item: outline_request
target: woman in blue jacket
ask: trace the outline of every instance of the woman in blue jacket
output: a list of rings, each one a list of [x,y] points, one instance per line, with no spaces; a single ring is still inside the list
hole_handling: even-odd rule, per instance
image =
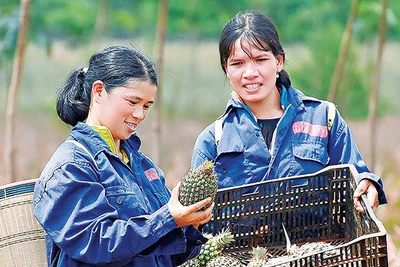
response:
[[[67,140],[59,146],[48,162],[35,185],[34,198],[34,215],[45,230],[46,234],[47,257],[49,266],[177,266],[198,254],[202,245],[208,240],[194,227],[210,221],[213,205],[204,211],[198,211],[212,200],[206,199],[190,206],[182,206],[178,200],[178,185],[170,192],[166,186],[163,171],[139,150],[141,142],[135,132],[140,123],[145,119],[152,104],[158,84],[158,77],[154,64],[138,51],[123,46],[113,46],[91,56],[88,68],[78,68],[70,73],[64,86],[59,92],[57,102],[57,111],[60,119],[73,127]]]
[[[355,206],[359,211],[364,212],[360,202],[360,195],[365,192],[372,207],[387,203],[381,179],[370,171],[363,160],[348,126],[336,109],[332,109],[335,115],[332,124],[328,126],[329,103],[305,95],[300,91],[293,88],[288,73],[283,69],[285,53],[280,43],[278,33],[272,22],[262,14],[248,12],[239,13],[224,26],[220,38],[219,49],[221,66],[233,88],[232,98],[228,101],[225,112],[218,120],[202,131],[195,144],[191,167],[197,166],[206,159],[215,161],[220,188],[230,187],[272,179],[308,174],[318,171],[329,165],[344,164],[354,164],[359,173],[357,189],[354,196]]]

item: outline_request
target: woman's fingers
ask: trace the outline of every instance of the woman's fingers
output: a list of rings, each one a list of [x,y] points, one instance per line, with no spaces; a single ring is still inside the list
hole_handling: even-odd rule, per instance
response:
[[[361,180],[356,189],[353,196],[354,200],[354,207],[355,207],[357,211],[364,213],[365,211],[361,203],[361,195],[365,193],[369,202],[365,204],[369,204],[374,210],[379,204],[378,193],[376,188],[372,182],[366,179],[363,180]]]
[[[194,213],[199,217],[194,220],[196,220],[193,224],[197,229],[200,225],[205,224],[211,220],[213,215],[212,212],[212,211],[214,207],[214,203],[211,203],[211,204],[207,209],[203,211],[198,211]]]
[[[189,214],[190,213],[198,211],[204,207],[212,201],[212,198],[210,197],[207,198],[202,200],[198,202],[191,205],[187,206]]]

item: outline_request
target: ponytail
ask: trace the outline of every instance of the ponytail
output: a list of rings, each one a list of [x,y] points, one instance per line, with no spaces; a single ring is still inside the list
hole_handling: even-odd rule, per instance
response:
[[[100,80],[104,85],[104,90],[108,93],[118,87],[126,85],[129,81],[133,80],[148,81],[158,87],[158,75],[155,64],[137,50],[122,46],[111,46],[90,56],[88,67],[81,67],[76,69],[69,74],[63,87],[59,89],[56,106],[57,113],[60,119],[69,125],[74,126],[80,122],[86,121],[89,113],[89,109],[91,101],[91,92],[92,86],[95,81]]]
[[[60,119],[64,122],[72,126],[74,126],[79,122],[85,121],[88,115],[90,102],[90,97],[91,87],[90,89],[87,83],[85,86],[85,77],[86,73],[83,67],[80,67],[69,74],[65,83],[63,87],[59,89],[56,106],[57,113]]]
[[[279,89],[282,85],[286,88],[287,88],[291,86],[291,81],[288,73],[283,69],[279,72],[279,77],[277,78],[276,83],[276,84]]]

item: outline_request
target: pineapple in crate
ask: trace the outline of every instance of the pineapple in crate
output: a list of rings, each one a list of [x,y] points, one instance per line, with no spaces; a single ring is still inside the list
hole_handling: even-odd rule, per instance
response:
[[[207,263],[206,267],[233,267],[231,266],[238,267],[244,267],[240,260],[234,257],[226,255],[222,255],[216,258]]]
[[[195,203],[207,198],[211,197],[213,202],[217,193],[218,185],[218,180],[217,176],[214,171],[214,165],[212,161],[206,160],[199,166],[188,171],[183,178],[179,190],[179,200],[184,206],[188,206]],[[211,205],[211,202],[201,209],[204,210]]]
[[[209,240],[203,245],[199,254],[194,259],[190,260],[180,267],[203,267],[210,266],[206,264],[208,264],[214,260],[214,259],[221,258],[220,261],[215,262],[211,264],[217,264],[217,262],[222,262],[229,259],[222,255],[223,248],[229,244],[234,241],[234,237],[229,231],[225,229],[218,234],[214,236],[210,234],[205,235]],[[212,266],[226,266],[224,265],[209,265]]]
[[[267,256],[267,248],[258,246],[252,248],[251,258],[247,266],[248,267],[265,267],[268,261]]]
[[[274,266],[278,265],[282,267],[287,267],[292,266],[288,262],[296,258],[301,257],[305,255],[309,255],[319,253],[324,251],[324,257],[334,257],[340,254],[339,250],[329,243],[321,242],[306,243],[306,244],[299,246],[292,244],[290,240],[284,224],[282,225],[286,240],[286,247],[287,255],[282,256],[278,257],[270,258],[266,266],[264,267]],[[308,267],[312,267],[317,265],[315,261],[316,257],[312,257],[310,262],[305,263],[301,266]],[[318,262],[318,266],[322,263]]]

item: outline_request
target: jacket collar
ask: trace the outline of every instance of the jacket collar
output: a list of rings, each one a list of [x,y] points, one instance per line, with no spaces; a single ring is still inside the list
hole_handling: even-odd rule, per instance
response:
[[[96,131],[104,140],[110,148],[113,153],[116,154],[117,154],[117,148],[116,148],[114,140],[110,131],[107,127],[104,126],[94,125],[89,126]]]
[[[103,151],[108,151],[116,154],[115,144],[110,133],[109,134],[105,133],[110,131],[106,128],[106,130],[102,129],[98,132],[90,126],[82,122],[78,122],[77,126],[74,126],[71,132],[71,136],[79,142],[81,143],[93,153],[93,155],[96,155]],[[125,140],[121,140],[121,144],[120,144],[125,151],[133,150],[138,151],[141,145],[140,139],[135,132],[129,139]],[[103,138],[103,134],[105,134],[106,138]],[[111,142],[114,145],[110,145]]]
[[[290,105],[291,105],[298,111],[302,110],[306,107],[305,106],[303,102],[311,100],[312,101],[317,100],[314,98],[305,96],[300,90],[295,89],[292,87],[284,88],[286,87],[282,86],[281,97],[280,101],[282,106],[284,110]],[[247,110],[252,114],[251,110],[245,105],[240,102],[235,100],[231,98],[227,103],[225,111],[220,117],[223,117],[230,112],[231,109],[236,109],[243,108]]]

